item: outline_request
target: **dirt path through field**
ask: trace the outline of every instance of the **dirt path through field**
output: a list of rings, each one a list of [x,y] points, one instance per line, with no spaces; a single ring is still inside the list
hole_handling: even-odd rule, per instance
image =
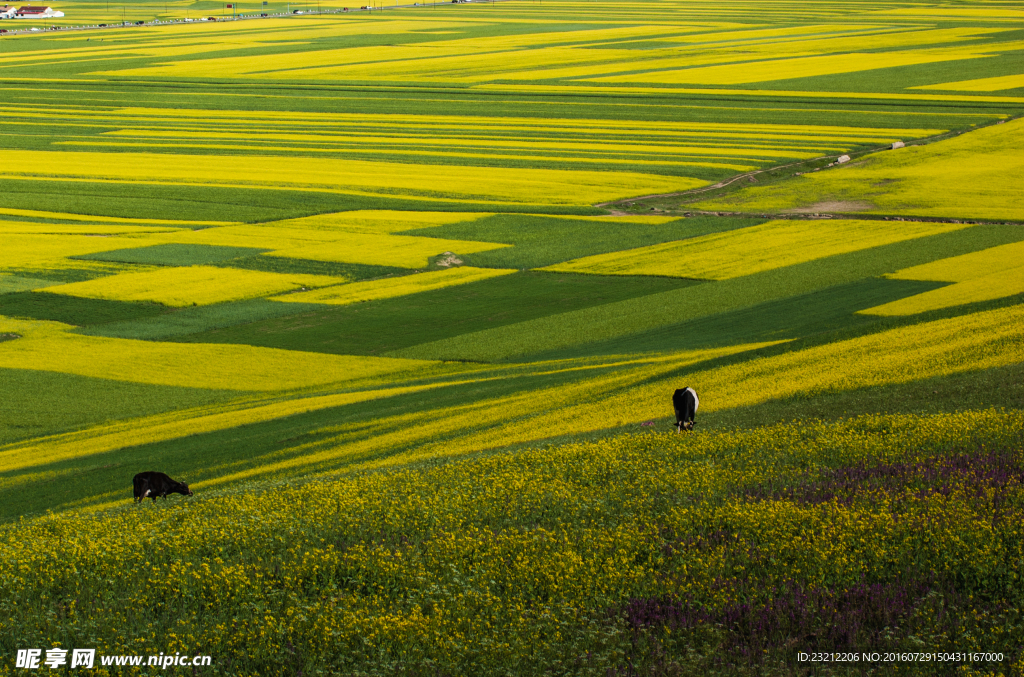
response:
[[[820,156],[807,159],[745,172],[711,185],[677,192],[647,195],[600,203],[593,206],[610,210],[612,216],[638,215],[634,212],[627,212],[615,207],[632,206],[636,203],[651,200],[670,198],[696,198],[710,192],[722,190],[733,186],[738,182],[758,183],[757,176],[805,166],[808,171],[796,171],[791,175],[777,179],[783,180],[808,173],[850,166],[855,162],[838,163],[839,156]],[[786,211],[778,216],[785,217],[797,214],[812,214],[816,216],[866,210],[873,208],[869,203],[833,201],[824,201],[808,207]],[[951,131],[907,143],[906,147],[925,145],[948,139],[992,125],[1004,123],[1006,119],[994,120],[988,125],[982,125],[968,129]],[[879,147],[843,153],[852,159],[891,149],[891,144]],[[664,209],[652,208],[656,212],[665,213]],[[832,160],[826,165],[820,165],[824,160]],[[713,212],[694,212],[702,214],[716,214]],[[917,220],[909,217],[904,220]]]

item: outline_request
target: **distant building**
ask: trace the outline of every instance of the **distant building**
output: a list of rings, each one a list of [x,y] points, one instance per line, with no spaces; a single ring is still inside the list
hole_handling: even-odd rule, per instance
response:
[[[4,5],[0,10],[0,19],[11,19],[15,17],[18,11],[16,7],[9,5]]]
[[[54,10],[50,7],[40,6],[23,6],[16,10],[16,18],[57,18],[65,16],[63,12]]]

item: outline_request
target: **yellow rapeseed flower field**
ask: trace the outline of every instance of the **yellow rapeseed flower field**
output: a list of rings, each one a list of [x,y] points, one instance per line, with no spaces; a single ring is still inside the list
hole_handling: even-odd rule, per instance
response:
[[[950,282],[954,284],[860,311],[865,314],[882,315],[908,315],[970,303],[1007,297],[1024,293],[1024,242],[1018,242],[944,259],[902,270],[887,276],[894,279],[925,280]]]
[[[70,326],[52,322],[16,320],[0,316],[0,332],[21,335],[17,340],[0,342],[0,361],[7,368],[48,371],[140,383],[245,391],[271,391],[300,389],[410,370],[430,364],[424,361],[383,358],[331,355],[237,345],[168,343],[87,336],[70,333]]]
[[[9,216],[24,217],[29,219],[46,220],[45,225],[62,229],[64,225],[58,226],[53,222],[80,222],[96,225],[111,226],[115,224],[154,227],[155,231],[164,228],[230,225],[230,222],[218,221],[192,221],[168,219],[140,218],[129,218],[106,216],[93,216],[74,213],[58,212],[0,207],[0,216]]]
[[[813,56],[739,64],[723,65],[592,78],[602,82],[715,85],[730,85],[855,72],[879,68],[905,66],[984,57],[984,51],[965,48],[955,49],[921,49],[902,52],[858,53],[835,55]]]
[[[81,431],[51,436],[45,439],[0,446],[0,470],[7,472],[28,469],[41,464],[82,458],[142,444],[155,443],[270,421],[300,414],[425,390],[436,386],[424,385],[403,387],[369,388],[353,392],[303,395],[280,401],[269,401],[263,397],[240,395],[239,399],[224,405],[214,405],[103,424]],[[339,363],[353,369],[349,374],[352,378],[365,379],[393,373],[386,369],[374,370],[371,365],[401,367],[401,362],[377,361],[372,358],[365,358],[358,361],[346,358]],[[252,360],[270,359],[275,367],[294,368],[296,363],[301,367],[306,355],[298,354],[298,362],[289,366],[285,355],[258,350],[247,354],[235,353]],[[242,382],[250,373],[233,380],[222,378],[226,372],[221,371],[221,380],[213,382],[214,387],[239,389],[248,385]],[[254,388],[255,391],[274,391],[273,383],[257,372],[257,379],[263,379],[268,388]],[[326,361],[318,367],[330,369],[340,362]],[[171,384],[186,384],[187,379],[170,379]],[[419,369],[427,363],[412,364]]]
[[[3,245],[0,249],[0,267],[6,269],[60,267],[66,257],[75,256],[145,245],[145,241],[113,237],[90,237],[86,235],[66,234],[62,233],[54,234],[20,233],[0,231],[0,235],[3,239]],[[54,227],[58,232],[61,227]]]
[[[1024,353],[1024,335],[1019,331],[1024,318],[1024,306],[1013,306],[892,329],[805,349],[716,368],[691,377],[707,391],[708,409],[750,406],[781,398],[902,383],[1017,364]],[[653,400],[669,386],[663,382],[647,388],[647,397]],[[637,392],[635,402],[644,400]]]
[[[273,186],[361,195],[399,194],[431,200],[476,201],[524,204],[590,204],[602,200],[647,193],[668,192],[704,185],[705,181],[687,177],[670,177],[627,172],[492,167],[475,168],[300,157],[260,156],[256,159],[243,155],[207,155],[199,165],[191,154],[120,153],[120,162],[111,164],[108,153],[1,150],[0,155],[0,175],[12,178],[38,176],[103,179],[142,183],[161,183],[222,186]]]
[[[955,91],[980,92],[989,92],[1014,89],[1024,87],[1024,74],[1015,74],[943,83],[916,86],[911,89]]]
[[[894,631],[885,619],[902,610],[900,632],[946,639],[969,651],[1001,650],[1005,624],[978,622],[982,613],[995,613],[978,591],[1014,580],[1003,561],[1024,554],[1017,484],[991,486],[960,467],[967,463],[998,475],[1024,423],[1019,413],[989,409],[936,416],[870,415],[834,422],[805,421],[688,436],[652,433],[482,456],[464,461],[388,472],[313,477],[311,481],[264,481],[242,492],[206,491],[166,506],[115,506],[90,514],[41,515],[1,528],[0,592],[8,613],[0,618],[0,632],[30,646],[61,628],[86,629],[107,654],[170,651],[239,656],[234,667],[275,665],[289,648],[309,666],[344,672],[392,661],[498,673],[515,663],[544,666],[593,648],[588,666],[607,670],[622,664],[638,637],[678,656],[694,645],[721,649],[722,639],[782,653],[792,622],[825,633],[832,629]],[[57,597],[68,600],[68,617],[42,616],[37,605]],[[858,616],[812,614],[842,604]],[[153,613],[154,599],[174,607],[174,615]],[[757,620],[779,628],[774,635],[757,635]],[[955,575],[959,592],[941,586],[946,575]]]
[[[940,259],[924,264],[901,270],[886,276],[892,279],[921,280],[952,282],[961,282],[993,274],[1006,273],[1009,278],[1013,271],[1024,264],[1024,242],[1015,242],[978,251]]]
[[[966,228],[964,224],[871,221],[861,220],[778,220],[742,229],[630,250],[592,256],[549,266],[544,270],[610,275],[655,275],[720,280],[746,275],[835,255]]]
[[[65,21],[132,21],[132,26],[3,36],[0,171],[0,655],[0,677],[16,676],[15,653],[28,647],[96,648],[101,655],[212,655],[211,674],[562,676],[839,674],[845,670],[796,660],[797,652],[1004,652],[995,660],[859,662],[856,671],[990,677],[1023,671],[1024,415],[1019,405],[1024,337],[1024,242],[1015,242],[1024,212],[1020,59],[1023,9],[1004,2],[871,4],[586,0],[353,7],[327,0],[312,14],[137,26],[133,22],[200,11],[190,0],[112,8],[70,0]],[[156,469],[189,483],[195,494],[131,505],[131,476]],[[671,393],[690,384],[702,398],[695,432],[676,434]],[[805,213],[862,210],[879,217],[808,219]]]
[[[0,235],[6,237],[12,235],[135,235],[151,233],[174,232],[180,229],[169,227],[116,224],[96,223],[40,223],[24,221],[0,221]],[[129,248],[134,243],[128,242]]]
[[[208,266],[188,266],[184,267],[168,267],[137,273],[126,273],[80,282],[66,284],[47,288],[46,292],[71,296],[126,301],[150,301],[174,307],[201,305],[254,298],[307,287],[321,287],[349,282],[347,278],[317,275],[286,274]]]
[[[1014,269],[999,273],[978,276],[947,286],[861,311],[865,314],[889,316],[898,315],[910,315],[972,303],[1008,297],[1024,293],[1024,264]]]

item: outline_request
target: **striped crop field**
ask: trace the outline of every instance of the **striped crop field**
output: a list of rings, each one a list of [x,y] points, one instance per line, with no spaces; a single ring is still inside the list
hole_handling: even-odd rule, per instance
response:
[[[173,666],[193,675],[317,675],[838,677],[855,674],[996,677],[1024,676],[1024,192],[1024,8],[996,0],[757,2],[510,0],[411,3],[139,1],[64,0],[59,15],[0,22],[0,677],[44,671],[144,676]],[[133,505],[133,477],[145,471],[165,473],[189,490]],[[689,386],[700,395],[692,432],[678,432],[672,393]],[[95,650],[93,669],[71,664],[80,649]]]

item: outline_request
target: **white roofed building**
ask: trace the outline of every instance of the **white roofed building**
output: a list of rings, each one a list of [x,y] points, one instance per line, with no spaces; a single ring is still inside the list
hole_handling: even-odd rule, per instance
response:
[[[16,11],[16,18],[57,18],[65,16],[63,12],[54,10],[50,7],[40,6],[22,6]]]

